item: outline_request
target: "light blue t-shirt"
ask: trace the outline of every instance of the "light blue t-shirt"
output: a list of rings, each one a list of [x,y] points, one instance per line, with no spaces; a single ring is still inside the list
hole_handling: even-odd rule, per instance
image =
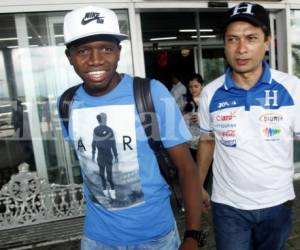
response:
[[[81,86],[76,92],[72,106],[69,125],[69,137],[73,142],[80,162],[84,185],[86,201],[86,216],[84,230],[84,235],[89,238],[103,243],[115,245],[128,245],[146,242],[166,234],[174,227],[174,219],[169,199],[170,193],[168,186],[161,175],[155,156],[149,146],[144,130],[137,113],[133,93],[133,78],[125,74],[119,84],[111,91],[105,95],[100,97],[89,96]],[[161,138],[165,147],[169,148],[187,141],[191,136],[176,104],[166,88],[159,81],[151,80],[151,89],[154,105],[159,123]]]

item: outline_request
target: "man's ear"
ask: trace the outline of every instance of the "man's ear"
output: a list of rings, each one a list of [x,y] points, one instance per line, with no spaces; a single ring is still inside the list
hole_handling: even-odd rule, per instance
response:
[[[272,37],[270,34],[267,38],[266,43],[266,51],[269,51],[270,49],[272,38]]]
[[[68,47],[65,51],[65,55],[66,55],[68,59],[70,64],[72,65],[71,59],[70,50]]]
[[[119,49],[119,53],[118,58],[120,61],[120,58],[122,46],[120,44],[118,45]]]
[[[70,52],[68,48],[65,50],[65,55],[68,57],[70,57]]]

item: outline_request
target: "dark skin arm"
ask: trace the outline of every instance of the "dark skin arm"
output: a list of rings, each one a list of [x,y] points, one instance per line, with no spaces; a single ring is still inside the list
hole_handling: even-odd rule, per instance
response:
[[[178,170],[179,177],[180,189],[182,194],[184,206],[186,211],[186,230],[200,230],[201,216],[201,207],[202,203],[201,192],[201,183],[197,167],[191,156],[188,146],[185,144],[180,144],[168,149],[170,156]],[[191,238],[188,238],[181,243],[180,250],[194,250],[198,249],[197,241]]]
[[[202,211],[207,212],[210,207],[210,201],[209,196],[207,192],[203,187],[204,182],[213,159],[213,155],[215,143],[215,141],[211,134],[201,134],[198,146],[197,155],[197,161],[199,172],[199,176],[201,180],[202,194],[203,202]]]

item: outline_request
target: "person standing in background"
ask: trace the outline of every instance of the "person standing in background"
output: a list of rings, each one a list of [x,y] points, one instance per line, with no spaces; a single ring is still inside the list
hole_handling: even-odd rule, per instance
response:
[[[293,158],[293,138],[300,139],[300,80],[296,77],[270,68],[269,64],[264,59],[266,53],[269,49],[271,38],[269,15],[265,8],[258,4],[243,2],[229,9],[224,20],[223,35],[225,46],[225,54],[228,64],[225,74],[205,86],[201,94],[199,110],[199,118],[201,134],[198,152],[200,175],[203,183],[213,157],[213,175],[212,206],[214,233],[218,250],[282,250],[289,236],[292,222],[292,212],[291,205],[295,196],[293,184],[294,167]],[[207,209],[209,205],[209,198],[205,190],[203,190],[204,199],[203,208]]]
[[[190,150],[195,161],[196,161],[196,157],[200,133],[198,117],[198,109],[200,98],[201,91],[202,89],[203,79],[201,75],[199,74],[194,74],[190,79],[188,85],[188,91],[184,99],[184,103],[183,110],[184,117],[192,135],[192,139],[189,143]]]
[[[183,99],[187,92],[187,90],[184,84],[181,82],[177,73],[173,71],[172,73],[171,71],[171,77],[172,87],[170,91],[172,96],[173,96],[177,104],[181,111],[182,111],[184,103],[184,101]]]

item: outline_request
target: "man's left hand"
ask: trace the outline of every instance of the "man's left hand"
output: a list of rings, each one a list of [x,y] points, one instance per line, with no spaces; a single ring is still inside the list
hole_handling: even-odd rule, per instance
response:
[[[179,249],[180,250],[197,250],[201,248],[198,247],[198,243],[195,239],[189,238],[185,238],[187,239],[184,239]]]

